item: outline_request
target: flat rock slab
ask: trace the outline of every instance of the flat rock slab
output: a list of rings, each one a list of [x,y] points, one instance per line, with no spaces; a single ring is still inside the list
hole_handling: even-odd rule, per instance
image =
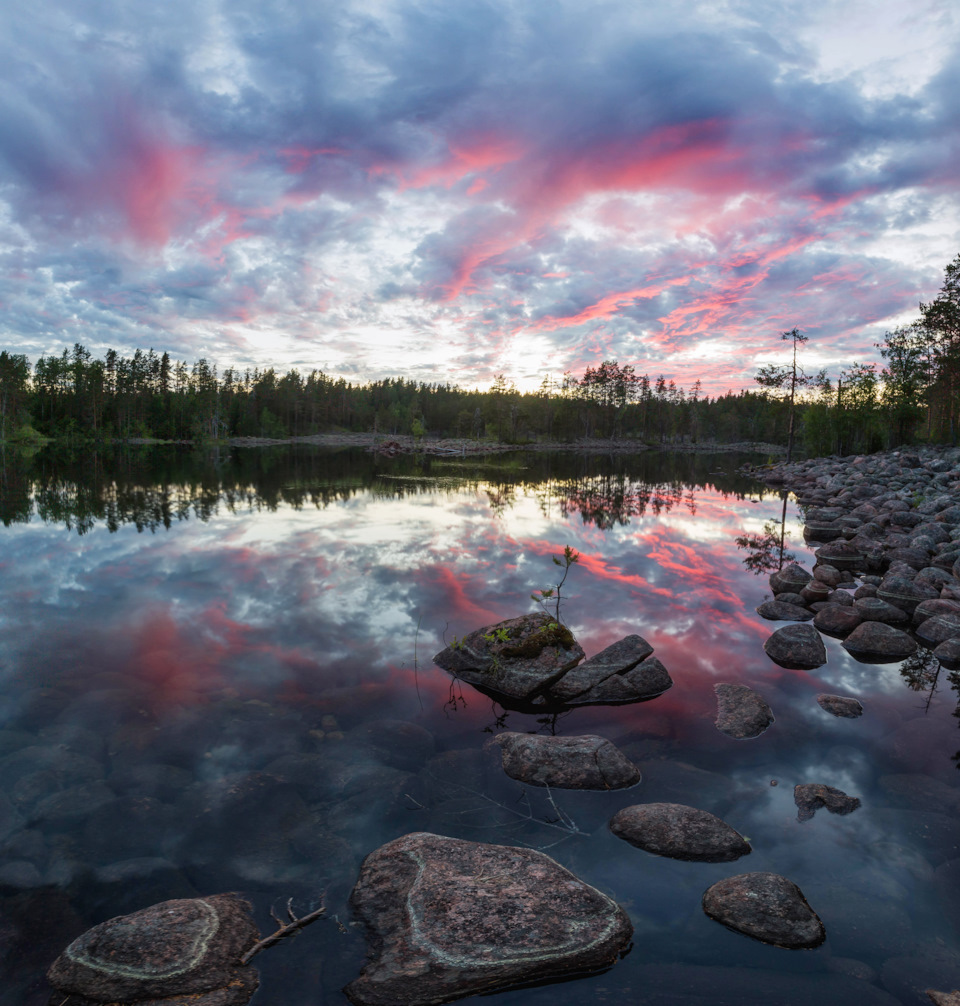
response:
[[[789,949],[810,949],[821,945],[825,939],[825,931],[821,921],[805,899],[799,887],[784,877],[773,873],[759,872],[739,875],[722,880],[711,886],[703,895],[702,906],[705,914],[729,928],[765,943]]]
[[[611,677],[624,675],[649,657],[653,652],[653,647],[640,636],[634,633],[615,643],[567,672],[550,689],[551,696],[560,701],[571,701],[595,688]]]
[[[566,676],[550,688],[545,694],[550,703],[557,706],[614,705],[642,702],[655,698],[673,686],[673,681],[663,664],[655,657],[649,657],[623,674],[612,674],[585,692],[567,698],[564,688]],[[579,666],[570,674],[579,671]]]
[[[861,806],[860,798],[849,796],[839,789],[819,783],[795,785],[794,797],[798,810],[798,820],[802,822],[812,819],[818,809],[824,807],[832,814],[847,815]]]
[[[858,660],[869,663],[883,663],[894,662],[905,659],[917,651],[917,642],[904,631],[882,622],[862,622],[841,644],[848,652]]]
[[[776,630],[764,643],[764,649],[768,656],[778,665],[791,669],[814,669],[823,665],[827,659],[826,651],[823,641],[815,628],[808,624],[799,623],[786,626]]]
[[[745,739],[755,737],[764,732],[775,720],[770,708],[766,702],[758,693],[744,685],[725,683],[714,685],[718,704],[717,727],[720,731],[736,739]]]
[[[651,803],[631,806],[620,810],[610,821],[610,829],[614,834],[635,846],[653,854],[680,860],[717,863],[733,861],[751,852],[751,846],[736,830],[713,814],[690,806],[671,803]]]
[[[641,781],[641,773],[612,742],[599,736],[589,735],[566,737],[535,735],[509,731],[498,734],[490,743],[500,745],[504,771],[512,778],[533,785],[572,789],[612,790],[633,786]]]
[[[366,1006],[396,1006],[401,1003],[434,1004],[527,982],[543,981],[611,966],[630,943],[633,927],[622,908],[545,855],[532,850],[471,842],[417,832],[387,843],[366,858],[350,899],[356,916],[365,924],[374,954],[357,979],[343,989],[352,1002]]]
[[[837,717],[850,718],[859,718],[863,712],[863,708],[860,702],[854,698],[821,693],[816,696],[817,703],[826,711]]]
[[[223,1005],[246,1002],[257,986],[252,967],[240,967],[237,960],[261,938],[245,901],[230,893],[195,899],[179,899],[156,904],[129,915],[110,919],[85,932],[68,946],[47,972],[48,981],[59,992],[101,1002],[124,1002],[221,992],[227,997],[209,1000],[210,1005],[222,1001]],[[230,998],[245,989],[250,990],[245,998]]]

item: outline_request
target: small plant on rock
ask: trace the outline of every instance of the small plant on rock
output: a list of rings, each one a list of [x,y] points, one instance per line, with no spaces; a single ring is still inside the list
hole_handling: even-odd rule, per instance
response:
[[[558,627],[563,625],[561,614],[562,588],[567,578],[571,567],[579,561],[580,555],[570,546],[566,544],[562,557],[552,556],[552,562],[564,570],[558,583],[553,587],[540,589],[531,594],[531,599],[537,603],[546,614],[552,615],[556,625],[551,627]]]

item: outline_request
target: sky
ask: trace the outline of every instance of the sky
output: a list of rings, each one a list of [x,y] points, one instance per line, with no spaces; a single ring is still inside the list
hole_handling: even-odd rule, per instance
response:
[[[96,355],[150,348],[190,362],[202,356],[222,366],[313,370],[361,382],[395,376],[485,388],[499,372],[525,390],[610,358],[689,388],[698,377],[709,394],[751,386],[757,365],[786,358],[780,332],[797,327],[810,338],[803,358],[809,370],[880,359],[875,344],[938,293],[945,265],[960,253],[960,9],[950,0],[838,0],[633,3],[584,0],[255,0],[171,0],[156,5],[84,0],[11,0],[0,14],[0,347],[35,359],[81,342]]]

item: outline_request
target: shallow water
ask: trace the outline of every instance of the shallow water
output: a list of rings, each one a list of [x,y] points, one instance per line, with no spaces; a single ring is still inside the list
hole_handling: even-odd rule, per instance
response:
[[[860,665],[828,638],[828,664],[814,672],[787,671],[769,662],[761,645],[773,627],[753,611],[769,593],[765,575],[753,576],[735,539],[782,517],[781,497],[735,475],[737,455],[611,457],[519,455],[480,459],[376,459],[362,452],[279,449],[198,454],[156,449],[113,456],[6,458],[2,467],[0,556],[0,1003],[45,1003],[44,969],[87,926],[166,898],[240,890],[253,902],[263,933],[274,929],[268,912],[291,897],[303,913],[326,899],[329,917],[256,959],[263,981],[253,1003],[346,1003],[340,990],[361,968],[366,948],[345,904],[364,854],[410,830],[540,848],[627,908],[635,928],[633,951],[605,974],[493,996],[497,1002],[790,1003],[926,1003],[921,989],[960,986],[957,950],[960,785],[956,679],[935,665]],[[644,635],[675,680],[671,691],[642,705],[577,709],[554,719],[509,711],[438,670],[429,658],[457,635],[531,609],[530,591],[557,582],[552,558],[567,544],[581,554],[565,585],[562,613],[589,656],[630,632]],[[632,790],[603,793],[546,792],[508,780],[484,743],[500,729],[603,734],[640,765],[644,780]],[[768,947],[725,929],[702,914],[701,893],[721,877],[759,869],[782,873],[798,884],[827,927],[826,945],[804,953]],[[659,800],[692,804],[719,815],[751,840],[754,852],[736,864],[681,863],[649,855],[612,836],[606,822],[621,806]],[[716,731],[713,684],[742,681],[764,694],[777,720],[761,738],[737,742]],[[863,800],[855,813],[797,822],[793,785],[825,782]],[[860,720],[835,719],[815,704],[820,691],[857,695],[866,709]],[[794,503],[787,501],[787,546],[809,567]]]

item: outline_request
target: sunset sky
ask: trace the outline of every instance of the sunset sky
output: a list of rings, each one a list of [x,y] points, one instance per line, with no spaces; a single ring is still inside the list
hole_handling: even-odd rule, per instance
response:
[[[780,357],[779,331],[797,326],[809,336],[808,364],[830,370],[879,357],[873,343],[938,293],[945,265],[960,252],[960,7],[952,0],[632,3],[579,0],[289,0],[168,0],[162,4],[11,0],[0,14],[0,347],[35,358],[82,342],[94,353],[153,348],[189,362],[202,355],[222,366],[314,369],[360,381],[391,376],[485,387],[499,371],[525,389],[611,357],[689,387],[699,376],[710,393],[749,386],[757,365]]]

